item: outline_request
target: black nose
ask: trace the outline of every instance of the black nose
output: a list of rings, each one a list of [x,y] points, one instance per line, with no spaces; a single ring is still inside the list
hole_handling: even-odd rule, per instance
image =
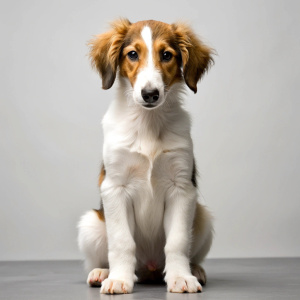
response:
[[[142,89],[141,93],[142,97],[143,98],[145,102],[149,103],[153,103],[157,101],[159,98],[159,91],[156,89],[152,90]]]

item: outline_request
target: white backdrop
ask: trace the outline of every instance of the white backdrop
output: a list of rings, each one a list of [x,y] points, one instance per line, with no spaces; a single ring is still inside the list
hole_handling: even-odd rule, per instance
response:
[[[102,91],[98,75],[91,70],[87,55],[88,50],[86,43],[93,35],[105,31],[108,22],[120,16],[128,17],[132,22],[145,19],[155,19],[167,22],[186,20],[218,53],[215,65],[198,87],[198,94],[188,93],[187,108],[192,112],[195,152],[201,177],[200,184],[202,201],[208,205],[215,217],[215,241],[209,257],[300,256],[299,232],[300,224],[299,170],[300,166],[299,119],[300,5],[298,1],[223,1],[176,0],[143,2],[137,0],[125,1],[57,1],[1,1],[0,9],[1,18],[0,119],[0,190],[0,260],[55,259],[76,259],[80,257],[76,243],[76,221],[85,210],[98,207],[99,199],[97,180],[101,160],[102,142],[101,119],[114,93],[115,87],[108,91]]]

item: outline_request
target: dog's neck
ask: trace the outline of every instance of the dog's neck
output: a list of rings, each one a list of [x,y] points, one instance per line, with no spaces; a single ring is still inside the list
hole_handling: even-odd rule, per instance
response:
[[[103,120],[104,132],[106,136],[113,135],[118,141],[118,145],[128,148],[133,151],[142,153],[150,157],[161,151],[165,150],[166,140],[173,140],[173,136],[185,136],[189,135],[190,125],[189,116],[182,106],[182,90],[181,86],[174,87],[168,94],[166,100],[161,106],[151,110],[148,110],[133,101],[127,89],[120,85],[116,99],[112,102],[108,111]]]

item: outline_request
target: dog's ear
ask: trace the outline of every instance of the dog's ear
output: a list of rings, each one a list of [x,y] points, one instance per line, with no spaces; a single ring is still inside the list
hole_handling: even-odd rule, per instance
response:
[[[197,83],[205,72],[207,71],[214,61],[212,57],[214,50],[203,44],[197,37],[193,32],[190,27],[182,23],[176,23],[171,25],[174,32],[177,45],[180,51],[182,60],[183,76],[186,83],[189,88],[195,93],[197,92]]]
[[[125,19],[120,19],[111,23],[112,29],[105,33],[97,36],[89,42],[90,50],[90,57],[92,64],[98,71],[102,79],[102,89],[109,89],[113,84],[115,80],[118,66],[120,53],[122,49],[123,42],[126,35],[131,24],[129,20]]]

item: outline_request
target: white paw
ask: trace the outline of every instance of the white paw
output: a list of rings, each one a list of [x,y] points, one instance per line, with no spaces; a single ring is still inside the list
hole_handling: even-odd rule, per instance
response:
[[[127,281],[123,280],[111,279],[107,278],[107,279],[103,281],[100,293],[105,294],[123,294],[132,293],[133,287],[133,281]]]
[[[200,292],[202,291],[202,287],[195,276],[190,275],[188,276],[184,276],[176,277],[167,281],[168,291],[174,293],[185,293],[183,292],[194,293]]]
[[[109,269],[105,269],[95,268],[89,274],[87,280],[87,284],[91,286],[101,286],[101,283],[108,277],[109,273]]]

